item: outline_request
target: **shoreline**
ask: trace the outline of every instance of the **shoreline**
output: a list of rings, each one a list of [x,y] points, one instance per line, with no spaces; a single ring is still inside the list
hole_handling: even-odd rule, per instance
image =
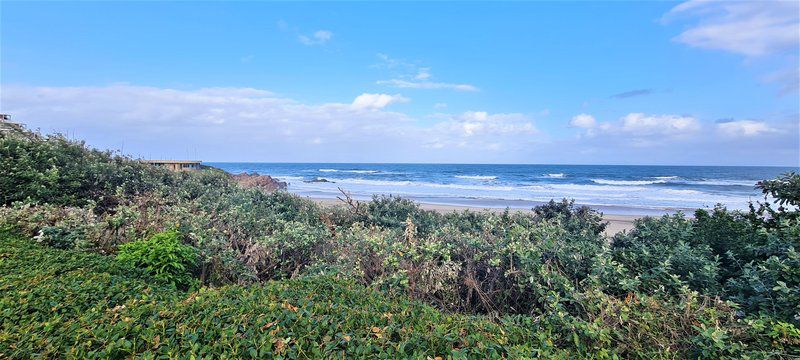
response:
[[[623,231],[629,231],[634,228],[634,220],[652,215],[642,214],[628,214],[624,215],[620,214],[603,214],[602,219],[608,223],[604,233],[608,236],[612,236],[617,233]],[[505,211],[505,208],[485,208],[470,206],[447,205],[433,204],[421,202],[414,200],[422,209],[445,213],[466,211],[499,213]],[[344,205],[341,201],[336,199],[301,196],[312,201],[324,207],[337,206]],[[532,209],[523,209],[511,208],[510,211],[517,212],[532,212]]]

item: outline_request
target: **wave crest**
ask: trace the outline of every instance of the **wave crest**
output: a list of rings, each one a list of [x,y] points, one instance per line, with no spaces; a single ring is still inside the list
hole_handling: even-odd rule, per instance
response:
[[[492,180],[497,179],[497,176],[493,176],[473,175],[456,175],[455,178],[465,179],[478,180]]]
[[[381,171],[375,170],[349,170],[329,169],[318,169],[319,172],[340,172],[347,173],[368,174],[373,174],[378,173]]]
[[[654,184],[661,183],[665,183],[667,180],[618,180],[596,179],[591,179],[592,182],[603,185],[621,185],[626,186],[630,185],[637,186]]]

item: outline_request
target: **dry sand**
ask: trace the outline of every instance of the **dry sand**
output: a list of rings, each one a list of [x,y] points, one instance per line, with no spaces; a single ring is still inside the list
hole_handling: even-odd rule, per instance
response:
[[[609,223],[605,231],[606,235],[611,236],[621,231],[625,230],[630,231],[634,226],[634,220],[645,216],[643,215],[618,215],[604,214],[603,219]],[[457,211],[465,211],[463,210],[478,211],[501,212],[505,209],[491,208],[481,208],[462,206],[443,205],[435,204],[419,203],[420,207],[427,210],[432,210],[443,213]],[[326,206],[336,206],[344,204],[340,200],[334,199],[308,198],[321,205]],[[528,209],[514,209],[511,211],[532,212]]]

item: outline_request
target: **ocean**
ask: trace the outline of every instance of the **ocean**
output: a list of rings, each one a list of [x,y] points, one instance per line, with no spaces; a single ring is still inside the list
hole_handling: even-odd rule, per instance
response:
[[[288,183],[288,191],[303,196],[334,199],[340,195],[339,188],[349,192],[355,199],[369,199],[374,194],[396,195],[431,204],[493,208],[530,208],[553,199],[574,199],[577,204],[589,206],[609,214],[656,215],[680,210],[690,212],[698,208],[711,208],[720,203],[731,209],[747,209],[749,201],[763,201],[763,195],[753,186],[760,180],[772,178],[798,168],[779,167],[658,166],[560,165],[423,164],[268,163],[206,163],[232,173],[255,173],[269,175]]]

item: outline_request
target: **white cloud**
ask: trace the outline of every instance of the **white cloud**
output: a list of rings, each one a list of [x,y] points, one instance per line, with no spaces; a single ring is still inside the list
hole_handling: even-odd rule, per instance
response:
[[[47,132],[56,131],[75,133],[98,146],[117,148],[122,141],[133,155],[146,155],[153,149],[163,152],[163,156],[185,157],[186,147],[202,145],[209,157],[245,157],[254,159],[252,154],[264,154],[279,160],[282,154],[286,159],[304,157],[298,148],[309,142],[333,146],[346,158],[347,150],[369,143],[382,144],[405,144],[401,134],[420,138],[419,132],[413,125],[413,119],[404,114],[384,111],[379,108],[404,99],[399,96],[359,96],[354,103],[328,103],[317,105],[303,104],[264,90],[248,88],[208,88],[184,90],[128,85],[116,85],[93,87],[38,87],[11,85],[3,85],[3,110],[13,114],[16,120]],[[334,154],[330,147],[319,156]]]
[[[515,113],[490,113],[483,111],[469,111],[459,114],[438,114],[434,116],[440,120],[428,132],[428,140],[423,142],[423,147],[441,152],[450,151],[463,154],[468,161],[473,161],[488,154],[498,154],[525,153],[548,140],[544,134],[536,128],[534,121],[525,114]],[[466,155],[473,151],[473,155]]]
[[[286,31],[289,30],[289,25],[285,20],[279,19],[281,20],[278,20],[276,24],[277,24],[278,29],[282,31]]]
[[[434,106],[434,108],[438,110],[445,109],[449,106],[448,105],[447,103],[436,103]]]
[[[683,138],[697,133],[701,128],[700,122],[695,117],[675,115],[650,115],[642,113],[630,113],[622,117],[616,122],[598,122],[593,116],[584,113],[574,116],[569,123],[570,127],[585,129],[582,133],[578,135],[577,139],[598,137],[602,135],[609,139],[614,138],[623,143],[639,144],[636,146],[648,146],[673,140],[677,138]]]
[[[526,135],[538,134],[539,130],[535,126],[533,120],[523,114],[515,113],[502,113],[492,114],[482,111],[468,111],[458,115],[444,115],[445,121],[438,124],[438,129],[444,129],[450,133],[468,137],[476,136],[505,134]]]
[[[333,35],[332,31],[326,30],[318,30],[309,36],[307,35],[298,35],[298,40],[303,44],[309,46],[319,45],[323,45],[332,39]]]
[[[376,68],[389,70],[394,74],[394,79],[376,81],[377,85],[384,85],[399,88],[422,89],[445,89],[469,92],[478,92],[479,88],[470,84],[455,83],[432,81],[433,76],[430,68],[417,65],[403,60],[392,58],[385,54],[380,53],[376,56],[382,61],[372,66]]]
[[[415,79],[420,80],[425,80],[429,79],[432,75],[430,73],[430,69],[428,68],[420,68],[416,76],[415,75]]]
[[[778,70],[764,76],[762,80],[768,83],[776,83],[781,86],[780,91],[780,95],[787,95],[796,92],[800,89],[800,66],[795,65],[791,65],[780,70]],[[796,57],[793,62],[797,62]]]
[[[467,84],[462,84],[446,83],[426,81],[412,81],[400,79],[392,79],[390,80],[385,80],[377,81],[377,84],[400,88],[423,89],[448,89],[460,91],[473,92],[480,91],[477,87]]]
[[[698,17],[698,23],[678,35],[675,40],[694,47],[722,50],[749,56],[761,56],[778,52],[791,48],[796,49],[800,40],[800,1],[760,1],[756,2],[736,1],[731,2],[694,0],[677,5],[663,18],[668,21],[683,16]]]
[[[648,115],[641,113],[630,113],[621,119],[621,131],[637,136],[666,135],[682,135],[698,131],[700,128],[700,124],[695,118],[687,116],[671,115]]]
[[[424,160],[445,162],[464,161],[499,161],[503,158],[522,160],[521,154],[531,151],[532,142],[540,141],[543,135],[536,128],[532,119],[522,114],[507,113],[467,112],[460,114],[439,114],[437,118],[420,120],[399,112],[387,111],[388,106],[409,100],[400,95],[366,93],[359,95],[351,102],[332,102],[314,105],[301,103],[261,89],[245,88],[208,88],[184,90],[132,85],[121,85],[74,87],[40,87],[16,85],[3,85],[3,110],[13,115],[15,120],[46,132],[67,132],[97,147],[119,149],[124,142],[124,152],[135,156],[185,158],[188,149],[198,149],[197,157],[207,160],[250,161],[327,161],[404,162]]]
[[[694,126],[678,126],[677,115],[638,115],[646,119],[666,119],[666,125],[653,125],[654,120],[625,120],[627,116],[611,123],[596,121],[594,137],[554,139],[538,128],[533,118],[527,114],[472,111],[456,114],[439,114],[419,119],[400,112],[387,111],[392,104],[401,101],[396,95],[367,94],[359,100],[311,104],[299,102],[262,89],[230,88],[175,89],[129,85],[66,87],[44,87],[2,84],[2,109],[16,120],[46,132],[61,131],[103,149],[122,149],[124,153],[142,157],[197,158],[208,161],[371,162],[491,162],[518,163],[543,162],[579,163],[679,163],[758,164],[767,159],[773,164],[796,164],[799,150],[796,117],[770,120],[783,121],[776,132],[742,122],[737,130],[731,130],[735,125],[714,125],[710,132],[686,131]],[[757,134],[732,142],[723,132],[734,134]],[[690,146],[693,152],[665,151]],[[634,146],[641,147],[636,151],[629,150]]]
[[[381,109],[393,103],[398,103],[411,101],[409,99],[398,94],[394,95],[384,94],[374,94],[364,93],[355,98],[351,105],[355,109]]]
[[[761,59],[764,66],[773,68],[770,73],[760,77],[765,83],[778,83],[781,96],[797,92],[800,82],[798,59],[800,51],[800,1],[795,0],[785,1],[721,1],[691,0],[676,6],[661,19],[666,22],[682,19],[696,19],[694,23],[672,40],[697,48],[724,51],[745,56],[753,63],[755,59]]]
[[[590,129],[596,127],[596,121],[594,117],[590,115],[586,114],[580,114],[573,117],[570,122],[570,126],[579,128]]]
[[[778,132],[778,130],[769,126],[767,123],[750,120],[739,120],[735,121],[728,121],[717,123],[717,131],[721,134],[728,137],[752,137],[767,133],[771,133]]]
[[[770,133],[783,133],[787,132],[772,127],[766,122],[747,120],[720,120],[714,125],[702,125],[700,121],[694,117],[668,114],[658,115],[639,113],[629,113],[615,122],[598,122],[591,115],[583,114],[576,115],[570,122],[571,127],[584,129],[575,139],[583,141],[601,141],[616,147],[628,145],[641,148],[660,146],[682,142],[711,144],[723,141],[727,138],[753,138]],[[700,131],[705,128],[710,131]]]

